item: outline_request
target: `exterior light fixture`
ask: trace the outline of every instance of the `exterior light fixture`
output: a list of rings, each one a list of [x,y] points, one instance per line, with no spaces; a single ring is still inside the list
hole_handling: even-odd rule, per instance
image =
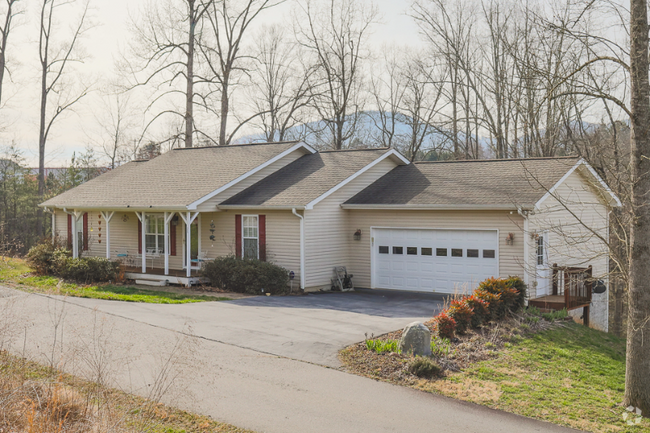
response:
[[[361,229],[357,229],[355,233],[354,234],[354,240],[358,240],[357,241],[361,239]]]
[[[513,245],[514,241],[514,233],[508,233],[505,240],[507,245]]]

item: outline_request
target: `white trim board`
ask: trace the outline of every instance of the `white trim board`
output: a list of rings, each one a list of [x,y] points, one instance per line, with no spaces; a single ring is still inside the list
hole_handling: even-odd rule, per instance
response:
[[[283,152],[268,160],[262,164],[233,180],[215,190],[199,199],[187,205],[187,210],[196,210],[198,206],[222,192],[251,176],[270,165],[299,149],[304,149],[313,154],[316,153],[316,150],[304,143],[300,142]]]
[[[604,190],[609,194],[617,207],[623,206],[618,197],[614,194],[605,182],[585,160],[581,158],[565,175],[538,200],[534,207],[536,209],[540,209],[541,204],[548,198],[552,196],[562,183],[566,181],[569,176],[582,166],[584,166],[600,186]]]
[[[405,165],[408,165],[410,162],[398,152],[392,149],[376,159],[372,162],[344,180],[320,196],[308,203],[305,207],[306,210],[311,210],[317,204],[355,179],[388,157],[394,157],[396,158]]]

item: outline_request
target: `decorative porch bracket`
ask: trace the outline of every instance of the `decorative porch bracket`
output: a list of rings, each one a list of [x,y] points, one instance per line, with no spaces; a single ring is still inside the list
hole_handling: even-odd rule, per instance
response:
[[[164,267],[165,267],[164,271],[165,275],[169,275],[169,264],[170,246],[169,225],[175,214],[175,212],[164,212],[164,237],[165,241],[164,246]]]
[[[113,211],[114,212],[101,211],[101,214],[105,222],[106,227],[105,228],[105,234],[106,254],[106,258],[110,260],[111,256],[110,249],[110,222],[115,212]]]
[[[178,212],[185,224],[186,228],[186,275],[189,279],[191,276],[191,225],[198,215],[199,213],[198,211],[193,213],[189,211],[185,213]]]
[[[140,212],[135,212],[137,216],[141,223],[141,267],[142,273],[146,273],[146,215],[144,211]]]

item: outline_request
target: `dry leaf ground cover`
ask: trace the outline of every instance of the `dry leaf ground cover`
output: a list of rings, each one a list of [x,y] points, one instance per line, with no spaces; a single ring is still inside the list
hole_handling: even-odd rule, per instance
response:
[[[479,329],[469,331],[452,342],[434,338],[432,359],[442,368],[441,374],[431,379],[424,379],[409,373],[409,366],[414,360],[413,356],[387,351],[380,354],[367,348],[366,341],[341,350],[340,358],[348,370],[361,375],[488,406],[494,408],[583,430],[598,432],[650,432],[650,421],[646,418],[637,425],[632,417],[624,418],[625,409],[622,405],[625,373],[625,341],[607,333],[588,328],[563,318],[561,314],[547,315],[545,320],[533,309],[533,314],[524,312],[499,322],[492,322]],[[401,330],[378,337],[382,342],[400,339]]]
[[[234,426],[217,422],[207,417],[193,414],[117,390],[103,387],[11,355],[0,350],[0,433],[75,433],[79,432],[108,433],[133,433],[137,432],[168,433],[247,432]]]

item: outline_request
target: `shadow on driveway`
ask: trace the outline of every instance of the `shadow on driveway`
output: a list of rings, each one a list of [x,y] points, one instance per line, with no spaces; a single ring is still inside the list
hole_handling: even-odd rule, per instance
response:
[[[304,296],[280,296],[270,297],[260,296],[225,302],[229,304],[248,307],[271,308],[289,308],[335,310],[391,318],[414,317],[432,317],[442,309],[444,297],[449,295],[374,289],[356,289],[352,292],[310,293]]]

